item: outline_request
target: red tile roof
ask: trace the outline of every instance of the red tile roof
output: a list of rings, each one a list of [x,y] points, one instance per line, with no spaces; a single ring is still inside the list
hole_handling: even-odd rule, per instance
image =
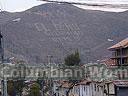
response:
[[[85,80],[80,80],[82,81],[77,84],[80,85],[88,85],[86,84],[91,83],[91,81]]]
[[[114,60],[110,58],[106,59],[101,61],[103,62],[103,63],[107,65],[115,65],[115,60]]]
[[[115,85],[124,87],[128,87],[128,80],[117,80],[113,82]]]
[[[62,81],[58,82],[61,83],[61,87],[64,88],[70,88],[72,85],[72,83],[68,81]],[[86,85],[90,83],[91,83],[91,81],[85,80],[81,80],[81,81],[75,84],[74,86],[81,85]]]
[[[124,48],[128,47],[128,38],[125,39],[118,43],[108,48],[108,49],[112,50],[110,49],[117,49],[123,47]]]
[[[72,84],[68,82],[65,82],[64,85],[63,83],[61,87],[64,88],[70,88]]]

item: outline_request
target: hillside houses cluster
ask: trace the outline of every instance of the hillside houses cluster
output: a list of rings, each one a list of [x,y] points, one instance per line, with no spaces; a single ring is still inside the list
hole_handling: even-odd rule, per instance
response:
[[[53,85],[51,89],[52,89],[52,96],[127,96],[128,92],[128,78],[126,79],[125,77],[127,75],[127,77],[128,77],[128,74],[127,72],[125,76],[123,74],[122,77],[119,73],[118,75],[118,79],[114,80],[108,79],[107,81],[106,79],[100,80],[92,80],[87,78],[80,80],[76,80],[75,82],[67,80],[52,80],[52,85]],[[109,67],[110,68],[119,68],[128,67],[128,38],[127,38],[116,44],[111,47],[107,48],[111,51],[112,51],[112,57],[108,59],[102,61],[103,64],[104,62],[104,65]],[[28,93],[26,92],[24,92],[24,94]],[[23,95],[23,96],[27,96],[28,95]],[[0,88],[1,90],[1,86]]]
[[[118,76],[118,80],[109,80],[101,81],[85,80],[87,79],[83,80],[82,80],[77,83],[73,86],[71,85],[73,84],[67,81],[54,81],[53,83],[54,87],[53,88],[53,92],[54,96],[127,96],[128,92],[127,89],[128,91],[128,80],[124,80],[123,75],[121,78],[119,74]],[[112,50],[112,57],[108,59],[102,62],[104,63],[110,67],[110,68],[113,67],[117,67],[128,66],[127,63],[128,65],[128,38],[125,39],[109,48],[108,48],[111,52]],[[67,93],[69,90],[69,95],[67,95]]]

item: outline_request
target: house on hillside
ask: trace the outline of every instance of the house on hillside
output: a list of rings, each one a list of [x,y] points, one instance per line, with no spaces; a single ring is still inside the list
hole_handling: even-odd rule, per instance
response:
[[[118,43],[108,48],[110,51],[114,51],[112,53],[112,55],[111,59],[114,61],[115,65],[128,65],[128,38],[125,39]]]
[[[114,96],[116,95],[111,95],[110,94],[114,94],[112,90],[109,90],[109,94],[109,95],[106,95],[108,94],[104,92],[108,92],[108,90],[105,90],[105,88],[108,89],[107,85],[106,87],[105,87],[102,82],[97,82],[85,80],[81,80],[80,82],[76,83],[73,87],[69,92],[69,96],[103,96],[104,93],[104,95],[105,96]],[[53,90],[54,96],[68,96],[66,95],[67,93],[67,92],[71,86],[71,85],[72,84],[67,81],[60,81],[62,82],[58,81],[60,82],[54,82],[53,87],[54,85]],[[113,88],[112,85],[111,88]]]
[[[124,65],[126,69],[127,66],[128,68],[128,38],[125,39],[114,45],[108,48],[111,52],[112,50],[112,57],[110,58],[112,62],[111,63],[110,65],[122,68]],[[113,81],[113,82],[115,86],[115,90],[116,96],[128,96],[128,80],[123,80],[124,78],[124,74],[128,74],[127,73],[123,73],[123,70],[121,74],[118,74],[118,76],[119,80],[117,80]],[[113,61],[114,64],[112,64]]]
[[[92,89],[93,86],[91,86],[91,81],[86,80],[82,80],[74,86],[71,90],[69,94],[73,96],[91,96],[91,94],[93,90],[92,91],[93,87]]]
[[[127,93],[128,95],[128,80],[123,80],[123,78],[117,78],[120,80],[116,80],[112,81],[110,80],[106,81],[108,80],[95,81],[91,81],[84,79],[86,80],[82,80],[75,84],[71,90],[70,89],[69,96],[128,96]],[[105,64],[109,64],[108,68],[114,68],[114,67],[118,68],[123,66],[128,67],[128,38],[125,39],[118,43],[108,48],[111,52],[112,50],[112,57],[108,59],[105,61],[104,62]],[[61,83],[59,82],[59,86],[58,85],[56,82],[54,88],[54,93],[56,93],[56,95],[54,96],[68,96],[66,95],[71,85],[72,84],[67,81],[63,81],[63,83],[61,80]],[[97,70],[93,70],[94,72]],[[56,90],[55,90],[56,88],[58,89]],[[59,87],[55,87],[57,86]]]

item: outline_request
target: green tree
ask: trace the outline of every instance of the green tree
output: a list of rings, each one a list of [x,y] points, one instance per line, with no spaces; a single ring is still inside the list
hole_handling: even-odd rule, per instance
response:
[[[13,80],[8,80],[7,85],[8,95],[11,96],[15,96],[15,93],[14,82]]]
[[[70,66],[76,66],[74,65],[79,66],[81,60],[80,59],[80,55],[78,51],[78,49],[76,52],[70,55],[65,58],[65,65]],[[75,85],[76,84],[80,81],[78,80],[72,80],[72,78],[69,78],[69,81],[70,85],[66,93],[66,96],[69,96],[70,91]]]
[[[79,64],[81,60],[80,61],[80,56],[78,50],[76,52],[64,58],[66,59],[63,61],[65,61],[65,65],[70,66],[79,65]]]
[[[43,85],[42,85],[44,81],[42,75],[41,77],[41,73],[39,71],[38,76],[36,83],[38,83],[40,86],[40,90],[44,89],[43,88]]]
[[[22,93],[23,89],[25,86],[24,80],[18,80],[14,82],[15,84],[14,85],[16,93],[20,95],[18,96],[22,96]]]
[[[22,96],[22,93],[24,86],[25,88],[25,84],[24,80],[25,82],[24,78],[25,74],[22,74],[22,70],[24,73],[25,68],[24,64],[20,64],[20,62],[16,67],[18,71],[19,74],[14,78],[12,79],[16,81],[14,81],[14,86],[16,94],[19,94],[17,95]],[[22,77],[22,75],[23,75],[23,76]]]
[[[40,85],[37,83],[35,83],[31,85],[29,96],[41,96],[40,91]]]
[[[13,80],[9,80],[7,83],[7,88],[9,96],[15,96],[17,94],[20,96],[22,96],[22,92],[25,85],[25,84],[23,80],[19,80],[15,81]]]

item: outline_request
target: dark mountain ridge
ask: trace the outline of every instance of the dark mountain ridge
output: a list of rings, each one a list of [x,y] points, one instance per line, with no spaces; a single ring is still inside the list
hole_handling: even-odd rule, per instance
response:
[[[48,3],[49,4],[45,4],[37,6],[23,12],[13,13],[6,13],[6,17],[3,13],[0,13],[4,15],[0,16],[0,22],[2,22],[2,30],[4,37],[5,54],[6,58],[13,57],[21,58],[26,60],[31,63],[36,62],[36,63],[47,62],[48,58],[47,57],[48,55],[52,55],[51,62],[56,62],[54,63],[62,62],[64,57],[69,54],[73,53],[74,51],[78,49],[83,63],[90,62],[90,61],[94,62],[101,59],[108,58],[111,54],[112,53],[107,50],[108,47],[125,38],[128,37],[128,12],[117,13],[97,11],[88,10],[84,10],[71,5],[66,4],[62,4]],[[17,22],[11,21],[17,18],[20,18],[21,20]],[[114,40],[114,42],[108,42],[107,39],[110,39],[109,38]]]

